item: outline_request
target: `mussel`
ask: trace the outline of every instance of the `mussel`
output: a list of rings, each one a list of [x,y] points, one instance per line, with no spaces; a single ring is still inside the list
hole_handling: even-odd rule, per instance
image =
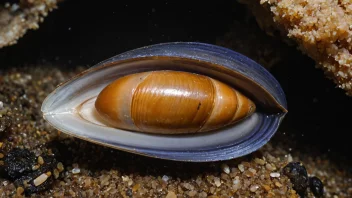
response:
[[[209,44],[190,42],[173,42],[153,45],[131,50],[101,62],[57,87],[45,100],[42,105],[43,116],[49,123],[59,130],[76,137],[92,142],[125,151],[147,156],[171,160],[196,162],[226,160],[242,156],[255,151],[267,143],[277,130],[288,110],[284,93],[276,79],[265,69],[252,60],[238,53],[226,48]]]

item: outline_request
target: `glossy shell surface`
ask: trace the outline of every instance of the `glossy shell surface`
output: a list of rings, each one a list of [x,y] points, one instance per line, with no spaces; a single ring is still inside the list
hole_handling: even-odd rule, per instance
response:
[[[102,90],[99,94],[95,102],[95,107],[97,114],[106,125],[122,129],[146,133],[163,134],[171,134],[202,133],[218,129],[233,124],[250,116],[255,110],[255,104],[248,98],[244,96],[238,91],[214,79],[202,75],[179,71],[164,70],[160,71],[153,71],[131,74],[117,79]]]
[[[172,160],[197,162],[226,160],[242,156],[255,151],[267,143],[277,130],[287,111],[286,99],[284,93],[276,79],[264,68],[248,58],[227,48],[201,43],[177,42],[173,43],[164,43],[140,48],[123,53],[100,63],[62,84],[47,97],[43,103],[42,110],[44,118],[57,129],[71,135],[91,142],[134,153],[152,157]],[[146,134],[108,127],[98,120],[91,120],[92,115],[96,114],[94,103],[98,94],[109,84],[120,77],[136,73],[157,70],[164,70],[185,71],[208,76],[235,88],[254,101],[258,110],[252,115],[239,123],[211,132],[195,134],[175,135]]]

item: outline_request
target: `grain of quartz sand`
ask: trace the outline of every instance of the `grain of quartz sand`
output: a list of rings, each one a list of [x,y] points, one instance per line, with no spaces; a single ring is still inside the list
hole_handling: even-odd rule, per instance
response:
[[[63,178],[58,178],[48,190],[28,196],[37,197],[164,197],[170,198],[181,197],[298,197],[289,179],[283,174],[282,169],[289,161],[302,161],[311,177],[316,176],[322,180],[325,186],[325,197],[352,197],[351,176],[341,170],[341,168],[327,157],[316,155],[310,153],[302,154],[297,150],[288,146],[280,132],[274,138],[271,142],[255,153],[241,158],[224,162],[210,163],[185,163],[153,159],[131,154],[108,148],[70,137],[54,129],[46,122],[42,118],[40,107],[43,100],[57,85],[82,70],[79,68],[71,72],[49,67],[40,66],[28,68],[14,69],[3,71],[0,77],[0,108],[1,158],[13,148],[17,146],[29,149],[37,155],[50,151],[57,154],[56,158],[63,163],[65,168]],[[23,194],[23,189],[17,189],[12,181],[1,177],[0,182],[0,197],[14,197]],[[308,190],[308,197],[314,197]]]

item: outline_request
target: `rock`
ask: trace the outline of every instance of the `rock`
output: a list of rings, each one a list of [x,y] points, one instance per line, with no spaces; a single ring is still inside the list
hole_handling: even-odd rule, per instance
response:
[[[283,174],[287,176],[291,181],[293,185],[294,190],[299,194],[301,195],[305,194],[307,188],[309,183],[308,182],[308,175],[306,169],[301,162],[292,162],[288,164],[283,168]]]

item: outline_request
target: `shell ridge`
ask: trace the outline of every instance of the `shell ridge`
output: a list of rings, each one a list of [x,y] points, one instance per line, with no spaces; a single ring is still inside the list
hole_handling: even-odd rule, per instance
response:
[[[136,89],[137,91],[141,83],[145,81],[153,72],[151,72],[142,80],[144,81],[142,81],[137,85],[132,94],[132,99],[130,111],[131,119],[133,123],[139,130],[139,131],[143,132],[143,131],[135,122],[134,118],[134,114],[132,114],[134,108],[133,107],[135,103],[135,95]]]
[[[213,94],[212,101],[212,107],[206,118],[203,122],[199,129],[196,131],[198,132],[203,129],[204,125],[207,123],[211,116],[211,115],[213,112],[215,104],[215,99],[217,92],[217,91],[214,85],[212,80],[211,79],[207,77],[208,81],[210,81],[210,82],[212,89],[212,96]]]
[[[240,104],[238,94],[236,90],[233,90],[235,94],[237,103],[236,106],[236,110],[235,110],[231,121],[229,122],[235,122],[234,118],[235,118],[238,113],[239,107],[239,102]]]

